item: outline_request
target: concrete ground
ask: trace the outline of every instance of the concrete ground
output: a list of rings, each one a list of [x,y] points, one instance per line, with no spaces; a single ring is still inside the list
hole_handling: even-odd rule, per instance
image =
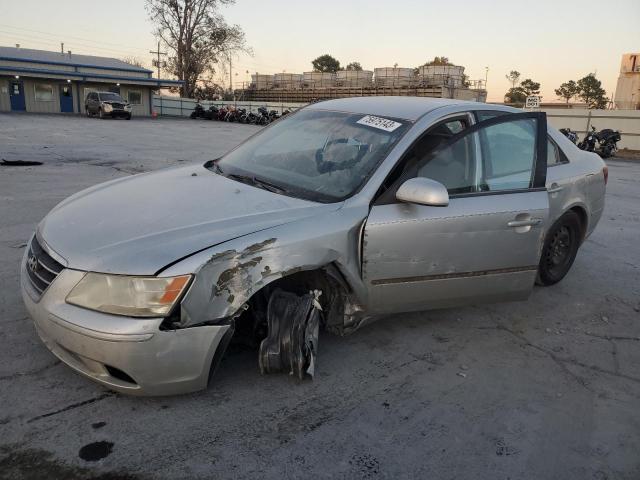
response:
[[[112,393],[78,375],[57,360],[39,341],[20,299],[18,270],[24,247],[37,222],[60,200],[82,188],[119,176],[181,162],[212,159],[255,131],[257,127],[188,120],[103,121],[73,117],[0,114],[0,158],[44,161],[44,166],[0,168],[0,478],[69,479],[297,478],[596,479],[639,479],[640,469],[640,163],[611,160],[606,212],[593,236],[582,246],[569,277],[552,288],[536,288],[527,302],[391,316],[346,337],[321,336],[316,380],[297,382],[284,375],[260,376],[254,351],[233,351],[226,356],[211,388],[200,393],[170,398],[132,398]]]

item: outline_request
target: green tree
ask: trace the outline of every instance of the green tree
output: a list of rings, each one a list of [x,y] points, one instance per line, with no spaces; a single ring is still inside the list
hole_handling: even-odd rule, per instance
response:
[[[524,79],[520,84],[518,88],[521,89],[525,96],[531,96],[540,94],[540,83],[534,81],[530,79]]]
[[[506,92],[504,99],[505,103],[520,105],[520,104],[524,105],[526,101],[527,96],[524,90],[520,87],[512,87]]]
[[[448,57],[442,56],[435,56],[434,59],[424,64],[426,66],[453,66],[454,64],[450,62]]]
[[[346,66],[346,70],[358,71],[362,71],[363,69],[360,63],[358,62],[351,62]]]
[[[319,72],[329,72],[334,73],[340,70],[340,63],[337,59],[327,53],[318,57],[312,61],[313,70]]]
[[[515,70],[511,70],[509,74],[504,77],[511,83],[512,87],[512,89],[516,87],[519,83],[520,76],[521,76],[520,72],[519,72]]]
[[[568,104],[570,100],[576,96],[579,92],[577,84],[573,79],[569,81],[561,84],[559,88],[555,89],[555,94],[559,97],[565,99],[566,103]]]
[[[587,108],[592,109],[605,109],[610,101],[606,96],[606,91],[602,88],[601,83],[596,77],[594,73],[591,73],[577,81],[578,96],[583,102],[587,104]]]

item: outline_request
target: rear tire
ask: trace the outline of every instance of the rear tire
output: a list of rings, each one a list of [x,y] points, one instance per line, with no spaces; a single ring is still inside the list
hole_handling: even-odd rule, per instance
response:
[[[536,280],[536,284],[544,286],[549,286],[559,282],[564,278],[569,271],[574,261],[582,239],[582,226],[578,215],[571,211],[566,213],[552,225],[546,235],[539,264],[538,273]]]

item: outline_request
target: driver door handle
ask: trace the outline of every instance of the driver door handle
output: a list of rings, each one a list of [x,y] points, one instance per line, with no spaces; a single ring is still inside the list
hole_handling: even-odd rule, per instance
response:
[[[509,221],[507,225],[510,227],[515,228],[519,227],[534,226],[539,225],[542,221],[541,219],[537,218],[530,218],[532,219],[521,220],[517,220]]]

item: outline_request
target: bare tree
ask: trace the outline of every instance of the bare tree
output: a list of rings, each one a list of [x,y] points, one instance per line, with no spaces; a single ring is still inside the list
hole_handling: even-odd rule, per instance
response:
[[[155,31],[171,53],[167,62],[169,71],[185,83],[180,90],[181,97],[193,97],[200,78],[204,73],[215,74],[215,64],[227,60],[231,56],[240,52],[250,53],[250,49],[246,46],[244,33],[238,25],[228,25],[219,10],[220,6],[234,3],[234,0],[145,0],[150,19],[157,25]]]
[[[121,59],[124,62],[137,67],[143,68],[147,68],[142,60],[141,61],[138,57],[132,56],[127,56]]]

